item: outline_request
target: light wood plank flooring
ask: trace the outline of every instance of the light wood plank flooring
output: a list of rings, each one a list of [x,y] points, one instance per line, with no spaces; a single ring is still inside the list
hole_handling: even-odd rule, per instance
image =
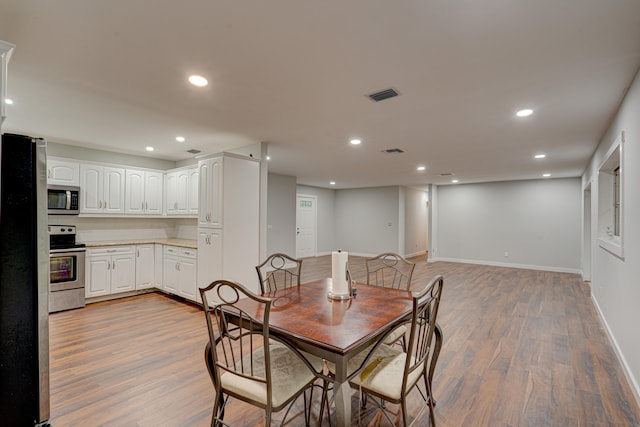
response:
[[[434,274],[444,274],[445,282],[439,320],[444,332],[444,344],[434,379],[434,396],[437,400],[436,423],[441,426],[640,426],[640,410],[590,300],[588,287],[577,275],[452,263],[428,263],[421,257],[413,260],[417,263],[412,289],[420,289]],[[197,306],[160,293],[151,294],[92,304],[83,309],[51,314],[50,319],[51,373],[51,419],[53,427],[74,426],[164,426],[209,426],[213,399],[213,390],[203,361],[203,349],[207,339],[204,316]],[[259,426],[263,424],[261,411],[241,402],[230,402],[226,418],[234,426]],[[303,281],[326,277],[331,273],[330,257],[306,258],[303,263]],[[351,270],[356,280],[366,280],[363,258],[350,257]],[[363,424],[378,425],[380,415],[370,404],[363,413]],[[299,401],[288,418],[290,426],[303,425],[302,405]],[[413,416],[421,399],[414,391],[409,412]],[[353,394],[353,425],[357,424],[357,397]],[[416,425],[428,425],[428,412],[424,411]],[[319,392],[314,397],[314,423],[319,409]],[[391,411],[397,412],[395,405],[387,405]],[[326,415],[322,425],[328,425]]]

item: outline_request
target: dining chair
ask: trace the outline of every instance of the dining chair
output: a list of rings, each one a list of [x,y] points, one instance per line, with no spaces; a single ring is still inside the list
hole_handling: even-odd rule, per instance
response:
[[[206,319],[209,338],[205,351],[205,361],[215,389],[215,400],[212,417],[211,426],[226,425],[223,420],[229,396],[261,408],[265,410],[265,426],[271,426],[272,413],[280,411],[289,405],[283,419],[283,424],[293,403],[300,395],[304,395],[305,421],[309,425],[310,407],[306,398],[306,391],[310,389],[316,378],[313,367],[298,351],[287,343],[278,340],[269,334],[269,317],[272,300],[254,294],[239,283],[225,280],[218,280],[199,290]],[[244,298],[250,298],[259,303],[259,318],[241,309],[237,303]],[[213,291],[219,302],[209,301],[206,294]]]
[[[367,284],[371,285],[387,287],[398,289],[408,290],[411,283],[412,275],[415,267],[415,263],[409,261],[397,253],[386,252],[365,260],[367,273]]]
[[[409,290],[413,273],[415,267],[415,263],[409,261],[400,255],[395,253],[387,252],[365,260],[367,273],[367,284],[377,286],[389,287],[394,289]],[[407,329],[403,326],[398,326],[385,340],[385,344],[392,344],[400,340],[404,350],[406,346],[406,335]]]
[[[413,303],[411,319],[408,324],[409,330],[409,340],[406,352],[400,350],[396,347],[389,346],[380,341],[368,355],[360,371],[352,377],[350,384],[360,391],[377,397],[385,401],[401,405],[403,425],[408,426],[407,401],[407,396],[414,387],[418,389],[426,403],[414,419],[416,421],[426,406],[429,407],[431,426],[435,426],[434,403],[432,397],[432,385],[430,375],[430,357],[433,357],[434,348],[433,341],[444,279],[440,275],[433,278],[425,288],[412,296]],[[421,377],[424,381],[426,392],[426,397],[417,385]],[[386,413],[383,408],[383,414],[388,418]]]
[[[302,259],[296,259],[282,253],[273,253],[266,260],[256,267],[262,294],[273,291],[300,285],[300,279]]]

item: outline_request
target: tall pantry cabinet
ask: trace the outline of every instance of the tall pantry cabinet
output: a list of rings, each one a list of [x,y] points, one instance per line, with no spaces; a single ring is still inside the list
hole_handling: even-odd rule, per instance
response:
[[[259,293],[260,289],[255,269],[259,262],[259,226],[260,164],[256,159],[226,153],[200,160],[198,164],[199,175],[198,248],[197,277],[198,287],[205,287],[215,280],[222,279],[232,280],[240,283],[255,293]],[[215,296],[212,292],[207,298],[215,301]]]

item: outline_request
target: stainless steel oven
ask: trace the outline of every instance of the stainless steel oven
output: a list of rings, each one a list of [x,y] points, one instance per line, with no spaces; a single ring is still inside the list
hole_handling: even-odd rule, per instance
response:
[[[86,306],[85,305],[85,245],[75,243],[75,226],[54,225],[49,227],[50,244],[49,293],[49,313]]]

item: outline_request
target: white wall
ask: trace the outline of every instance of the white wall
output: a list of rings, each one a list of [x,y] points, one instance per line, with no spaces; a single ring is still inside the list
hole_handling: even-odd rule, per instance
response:
[[[639,312],[640,290],[640,192],[637,188],[640,183],[640,74],[638,74],[628,91],[617,114],[601,141],[582,179],[583,189],[591,182],[591,264],[592,296],[601,315],[639,401],[640,397],[640,336],[637,331]],[[624,249],[624,258],[619,258],[598,245],[598,176],[597,171],[605,158],[605,154],[622,131],[626,132],[623,147],[623,203],[622,210],[624,221],[623,229]],[[588,268],[587,259],[584,268]]]
[[[284,253],[295,257],[296,251],[296,177],[270,173],[268,176],[267,217],[267,253],[270,254],[278,252]]]
[[[164,170],[172,169],[176,167],[176,162],[148,157],[111,152],[83,147],[66,145],[53,142],[47,140],[47,156],[59,157],[87,161],[99,162],[126,166]]]
[[[340,248],[355,254],[366,255],[373,255],[384,252],[392,252],[403,253],[404,246],[400,244],[404,239],[404,231],[400,239],[400,221],[404,221],[404,217],[400,215],[400,187],[384,187],[353,189],[339,190],[336,194],[336,249]]]
[[[581,209],[582,193],[579,178],[554,179],[443,186],[438,187],[438,202],[434,207],[437,211],[437,241],[432,242],[436,254],[435,259],[498,265],[505,265],[554,271],[580,272],[580,259]]]

